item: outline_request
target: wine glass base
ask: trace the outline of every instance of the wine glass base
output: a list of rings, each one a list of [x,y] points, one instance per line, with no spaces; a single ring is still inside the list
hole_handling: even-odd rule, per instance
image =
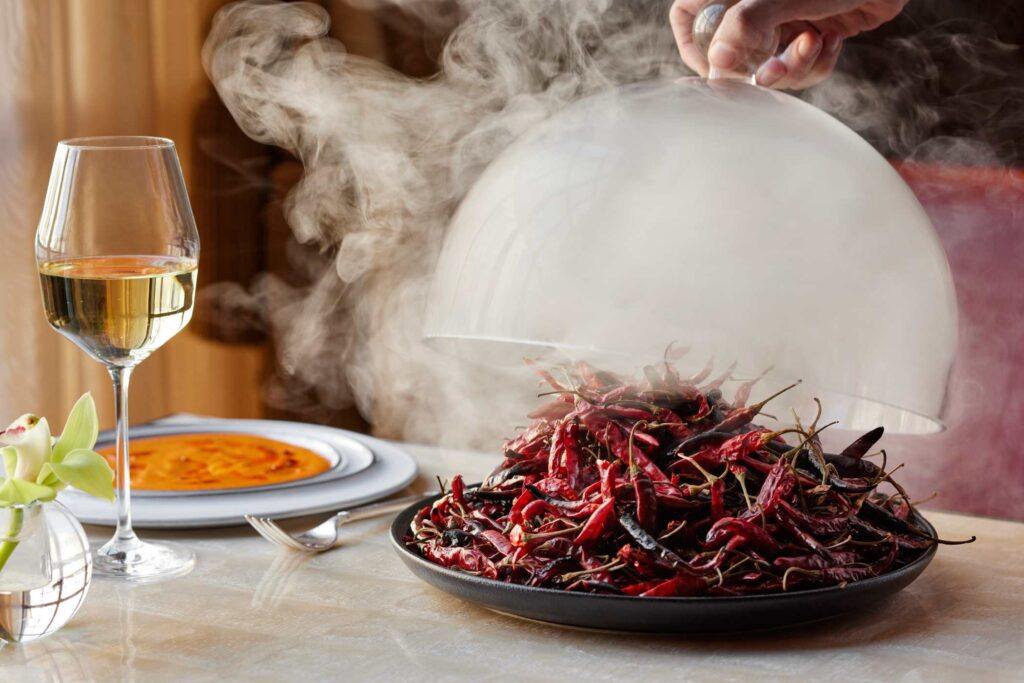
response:
[[[93,572],[95,576],[110,577],[139,583],[160,581],[185,575],[193,569],[195,564],[195,555],[191,550],[173,543],[148,543],[135,538],[127,540],[119,540],[115,538],[94,550]]]

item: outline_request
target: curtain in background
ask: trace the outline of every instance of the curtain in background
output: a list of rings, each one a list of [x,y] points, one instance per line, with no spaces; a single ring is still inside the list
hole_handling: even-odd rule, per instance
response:
[[[59,421],[82,391],[93,391],[104,426],[112,426],[112,393],[105,369],[47,326],[42,312],[33,251],[33,236],[47,182],[55,143],[62,138],[87,135],[146,134],[170,137],[176,141],[186,179],[194,193],[196,112],[200,103],[214,96],[200,64],[200,49],[212,16],[223,0],[4,0],[0,5],[0,183],[0,423],[29,410]],[[185,411],[233,417],[251,417],[261,415],[260,389],[267,352],[260,344],[226,344],[204,339],[190,326],[140,366],[132,381],[131,419],[137,423],[172,412]],[[218,225],[204,225],[203,235],[217,234]]]

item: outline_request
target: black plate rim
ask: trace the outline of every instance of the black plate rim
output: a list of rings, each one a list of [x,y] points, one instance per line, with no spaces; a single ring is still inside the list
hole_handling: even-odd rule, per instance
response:
[[[392,521],[389,532],[391,544],[402,559],[415,561],[419,566],[443,576],[487,588],[498,590],[511,590],[520,595],[524,592],[540,596],[551,595],[566,596],[578,600],[593,599],[623,601],[633,604],[656,603],[660,605],[670,604],[683,605],[708,605],[749,604],[760,601],[800,600],[818,595],[827,595],[842,591],[849,596],[851,591],[870,590],[874,587],[890,583],[905,575],[915,573],[920,566],[929,564],[936,553],[938,544],[934,544],[913,561],[896,570],[874,577],[848,583],[844,586],[831,586],[791,591],[735,596],[644,597],[613,594],[576,592],[500,581],[450,569],[429,561],[408,548],[402,540],[412,518],[419,509],[434,502],[446,494],[436,494],[426,496],[403,509]],[[938,537],[933,525],[921,515],[917,513],[916,518],[933,537]]]

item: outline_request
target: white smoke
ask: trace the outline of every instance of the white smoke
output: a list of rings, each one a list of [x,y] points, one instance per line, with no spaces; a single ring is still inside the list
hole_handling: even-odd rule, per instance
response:
[[[249,137],[293,152],[306,168],[304,178],[288,198],[286,212],[296,240],[321,254],[295,262],[315,283],[301,289],[265,275],[251,291],[220,288],[221,305],[259,311],[274,334],[285,381],[271,386],[270,400],[293,410],[313,409],[306,394],[314,393],[314,404],[336,408],[354,403],[380,434],[410,440],[494,449],[496,437],[522,422],[530,397],[502,395],[514,370],[471,367],[424,344],[420,336],[428,282],[451,213],[485,166],[522,132],[578,98],[629,82],[684,73],[666,21],[667,3],[602,0],[465,0],[461,2],[393,2],[362,0],[367,7],[396,4],[430,28],[456,26],[441,51],[438,75],[425,79],[409,78],[373,60],[349,54],[341,43],[326,36],[329,16],[319,5],[244,1],[219,12],[204,49],[204,64],[223,101]],[[852,46],[844,57],[847,69],[807,93],[806,99],[838,117],[893,157],[985,164],[1007,156],[992,140],[963,135],[948,123],[959,115],[993,117],[993,127],[1019,125],[1023,108],[1008,111],[976,82],[1003,72],[1014,48],[962,27],[932,26],[913,37],[890,40],[879,63],[889,70],[883,79],[854,68],[869,61]],[[945,69],[957,69],[954,93],[932,93]],[[1019,103],[1020,89],[1002,88],[1000,97]]]
[[[458,24],[442,49],[439,74],[426,80],[406,77],[373,60],[349,54],[341,43],[326,36],[329,16],[319,5],[245,1],[219,11],[203,51],[204,64],[220,95],[242,129],[253,139],[290,150],[304,164],[305,176],[288,198],[285,213],[299,243],[318,247],[322,255],[312,287],[297,289],[265,276],[249,295],[230,287],[226,293],[236,307],[262,309],[275,336],[286,381],[271,388],[270,399],[295,409],[300,396],[313,389],[320,404],[339,408],[353,401],[379,434],[411,440],[492,447],[499,432],[523,421],[524,406],[499,394],[502,371],[468,366],[423,344],[421,330],[427,286],[444,231],[455,206],[487,164],[524,130],[579,97],[624,83],[683,72],[665,19],[667,7],[598,0],[518,0],[511,2],[403,3],[425,23]]]
[[[940,162],[949,165],[1009,166],[1021,156],[1019,133],[1024,130],[1024,77],[1020,48],[997,39],[991,27],[978,21],[956,20],[937,21],[920,27],[914,34],[887,38],[872,44],[851,44],[846,47],[837,73],[805,94],[805,99],[842,120],[890,158]]]

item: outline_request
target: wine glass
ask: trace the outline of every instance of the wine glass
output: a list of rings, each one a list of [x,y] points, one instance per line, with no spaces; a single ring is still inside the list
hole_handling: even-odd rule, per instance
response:
[[[44,307],[50,325],[108,368],[114,385],[116,420],[116,463],[117,527],[113,538],[95,551],[94,572],[141,582],[183,574],[193,568],[194,556],[190,550],[173,544],[145,543],[132,530],[127,409],[129,381],[133,368],[183,328],[191,319],[198,264],[199,240],[173,141],[164,138],[133,136],[75,138],[58,143],[36,239],[36,255]]]

